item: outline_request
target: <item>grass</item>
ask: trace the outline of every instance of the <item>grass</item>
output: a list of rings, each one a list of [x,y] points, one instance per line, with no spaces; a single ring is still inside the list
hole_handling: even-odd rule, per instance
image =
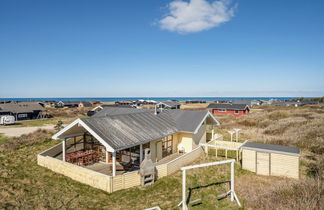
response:
[[[38,132],[18,138],[14,138],[9,141],[2,141],[3,137],[0,136],[0,184],[0,209],[12,208],[17,209],[132,209],[142,209],[158,205],[163,209],[179,209],[177,205],[181,199],[181,173],[179,172],[167,177],[160,179],[152,186],[145,188],[139,187],[118,191],[110,194],[75,181],[37,165],[35,156],[40,152],[59,142],[47,140],[51,133],[43,131]],[[245,140],[274,143],[287,145],[298,146],[302,149],[302,154],[300,167],[301,179],[296,180],[279,177],[259,176],[251,172],[243,170],[237,165],[235,171],[235,189],[244,209],[321,209],[324,203],[323,171],[324,167],[323,154],[323,114],[316,108],[289,109],[285,108],[267,109],[249,114],[250,115],[237,118],[227,117],[220,118],[222,126],[217,131],[224,134],[225,139],[230,139],[227,130],[237,127],[242,128],[240,139]],[[224,193],[228,190],[228,184],[217,184],[229,180],[229,166],[217,166],[215,167],[197,169],[188,171],[188,179],[187,186],[192,188],[191,201],[201,198],[201,204],[191,207],[191,209],[240,209],[227,198],[223,200],[217,200],[217,195]],[[215,155],[212,149],[207,157],[203,157],[195,163],[215,161]],[[280,132],[276,131],[281,127],[285,127]],[[236,155],[229,152],[230,157]],[[219,150],[218,155],[223,155]]]
[[[4,136],[0,133],[0,144],[2,144],[6,142],[7,141],[11,140],[11,138]]]
[[[152,186],[146,188],[140,187],[135,187],[127,190],[123,190],[110,194],[105,192],[80,183],[41,167],[36,164],[36,154],[57,143],[57,141],[45,141],[43,142],[37,142],[32,145],[22,147],[16,150],[7,150],[0,153],[0,170],[1,174],[0,183],[1,187],[0,192],[0,208],[22,208],[26,209],[55,208],[66,208],[70,209],[74,208],[83,209],[141,209],[158,205],[164,209],[177,209],[177,205],[181,199],[181,173],[178,172],[171,176],[160,179]],[[201,198],[201,204],[194,207],[193,209],[238,209],[238,207],[227,198],[218,202],[217,195],[228,191],[228,184],[215,184],[210,186],[192,190],[191,200]],[[229,180],[229,167],[212,167],[208,169],[201,169],[193,170],[188,172],[188,187],[195,187]],[[215,160],[213,156],[207,159],[202,159],[197,162],[207,162]]]

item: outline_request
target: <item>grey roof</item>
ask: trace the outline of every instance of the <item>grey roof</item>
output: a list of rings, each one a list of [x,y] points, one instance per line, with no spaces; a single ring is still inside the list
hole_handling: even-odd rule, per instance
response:
[[[140,113],[124,114],[107,116],[103,117],[96,117],[80,119],[85,123],[105,141],[112,147],[116,150],[120,150],[131,147],[136,145],[145,143],[171,135],[178,131],[175,122],[171,120],[168,113],[161,113],[155,116],[154,113],[148,112],[142,112]]]
[[[120,106],[116,107],[111,106],[107,107],[103,106],[103,109],[92,116],[93,117],[98,117],[109,116],[113,115],[126,114],[139,113],[151,111],[148,109],[138,109],[134,108],[118,107]]]
[[[86,107],[91,107],[92,105],[92,103],[88,101],[81,101],[80,103],[84,104],[82,105]]]
[[[151,109],[119,108],[121,107],[107,107],[90,118],[80,119],[84,122],[105,141],[116,150],[119,150],[131,147],[139,144],[143,144],[179,132],[195,133],[197,128],[199,127],[205,117],[210,112],[206,111],[176,110],[165,110],[155,115],[155,110]]]
[[[215,104],[209,104],[208,109],[221,109],[238,110],[245,110],[246,108],[249,109],[249,106],[246,104],[225,104],[217,103]]]
[[[252,142],[246,142],[242,148],[244,148],[261,151],[267,152],[271,152],[285,154],[298,155],[299,157],[300,152],[299,148],[294,147],[286,146],[279,145],[267,144]]]
[[[205,111],[199,111],[179,110],[167,110],[164,112],[169,112],[171,117],[173,118],[179,131],[186,132],[194,132],[202,121],[206,115],[208,113]]]
[[[0,112],[4,112],[19,113],[31,113],[35,111],[42,111],[45,109],[39,103],[33,102],[21,102],[17,103],[10,103],[0,104]]]
[[[181,105],[181,104],[176,101],[169,100],[167,101],[161,101],[160,103],[164,104],[170,107],[173,107]]]
[[[258,102],[256,100],[242,99],[236,99],[232,101],[232,104],[246,104],[250,106],[250,107],[254,104]]]

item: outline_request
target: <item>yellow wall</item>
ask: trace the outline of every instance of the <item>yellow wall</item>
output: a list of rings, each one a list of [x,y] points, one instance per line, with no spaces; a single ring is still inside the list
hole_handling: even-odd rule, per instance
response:
[[[256,172],[256,151],[245,149],[243,149],[242,154],[242,168],[253,172]]]
[[[290,155],[278,154],[272,153],[271,156],[271,175],[282,176],[299,179],[299,157]]]
[[[282,154],[273,153],[257,152],[253,150],[246,149],[244,148],[242,152],[242,168],[250,171],[255,172],[258,174],[265,175],[284,176],[286,177],[299,179],[299,158],[298,156]],[[256,159],[257,156],[257,161]]]
[[[180,133],[179,135],[179,139],[186,153],[190,152],[191,150],[192,152],[193,146],[193,140],[192,136],[194,136],[190,133]]]

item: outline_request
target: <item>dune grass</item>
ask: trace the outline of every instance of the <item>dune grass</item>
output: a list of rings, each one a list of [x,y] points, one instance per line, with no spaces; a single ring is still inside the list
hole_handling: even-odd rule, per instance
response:
[[[158,205],[163,209],[179,209],[177,205],[181,199],[181,171],[170,176],[160,179],[153,185],[147,188],[139,187],[118,191],[110,194],[80,183],[37,165],[35,156],[40,152],[59,142],[47,140],[51,133],[43,131],[39,131],[33,134],[3,142],[0,146],[0,209],[142,209]],[[227,130],[236,127],[242,128],[240,139],[245,140],[264,142],[296,146],[300,146],[302,150],[301,165],[301,180],[296,180],[279,177],[259,176],[247,171],[243,170],[236,163],[235,176],[235,189],[244,209],[320,209],[324,204],[323,170],[324,166],[322,147],[323,114],[317,109],[280,109],[276,110],[265,110],[237,118],[221,118],[222,127],[217,131],[223,133],[228,140]],[[191,209],[239,209],[237,205],[228,199],[218,200],[217,196],[228,190],[229,166],[224,166],[196,169],[188,172],[188,187],[198,189],[192,189],[191,200],[201,199],[196,206],[191,206]],[[208,162],[217,160],[212,149],[207,156],[200,159],[194,163]],[[229,156],[236,156],[229,152]],[[277,128],[285,127],[281,130]]]

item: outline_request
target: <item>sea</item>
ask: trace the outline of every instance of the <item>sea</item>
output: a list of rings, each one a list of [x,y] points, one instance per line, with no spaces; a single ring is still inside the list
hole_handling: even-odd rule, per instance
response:
[[[28,101],[91,101],[112,102],[126,100],[134,101],[143,99],[144,100],[149,100],[160,101],[171,100],[186,101],[190,100],[211,101],[230,101],[238,99],[259,100],[269,100],[274,99],[285,100],[289,100],[299,98],[297,97],[63,97],[61,98],[58,97],[54,98],[0,98],[0,102],[2,100],[9,100],[25,102]]]

